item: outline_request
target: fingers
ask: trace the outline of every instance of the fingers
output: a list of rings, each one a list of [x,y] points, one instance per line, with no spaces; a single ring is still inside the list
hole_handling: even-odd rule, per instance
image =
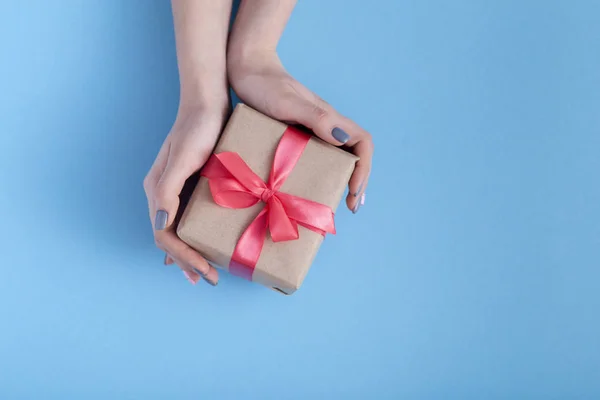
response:
[[[157,246],[166,251],[170,257],[183,271],[189,281],[195,283],[201,275],[209,283],[214,286],[218,283],[218,273],[201,255],[178,238],[174,232],[173,224],[179,205],[179,195],[187,178],[191,175],[183,166],[179,166],[174,163],[168,163],[152,194],[153,204],[150,208],[155,211],[154,227]]]
[[[201,275],[194,271],[191,267],[180,260],[173,260],[180,268],[184,276],[187,281],[194,285],[201,279]]]
[[[198,281],[200,279],[200,275],[192,271],[194,270],[190,268],[185,268],[185,269],[180,266],[184,264],[181,261],[177,260],[177,264],[181,269],[185,277],[191,284],[195,285]],[[171,257],[167,254],[165,254],[164,264],[167,265],[173,265],[176,261]]]
[[[185,277],[188,281],[189,282],[194,285],[200,280],[200,275],[193,271],[185,269],[182,269],[182,271]]]
[[[341,146],[347,144],[352,138],[350,134],[341,125],[343,117],[336,112],[332,107],[316,96],[314,101],[298,95],[288,96],[287,104],[283,105],[287,111],[284,120],[295,121],[305,126],[313,131],[318,137],[331,144],[337,146]]]
[[[180,240],[172,230],[163,231],[161,235],[156,237],[157,246],[166,251],[165,264],[168,265],[174,263],[185,272],[187,277],[197,282],[196,275],[205,279],[211,285],[216,286],[219,279],[217,270],[213,267],[209,265],[207,261],[196,251]]]
[[[188,140],[175,143],[168,146],[167,159],[159,176],[156,180],[154,186],[150,185],[149,195],[153,203],[151,207],[155,212],[153,219],[153,224],[155,231],[161,231],[172,226],[176,216],[179,206],[179,196],[187,179],[196,172],[208,157],[210,151],[205,149],[199,149],[194,140]]]
[[[349,210],[356,214],[365,201],[365,191],[368,184],[368,174],[369,172],[365,164],[359,161],[351,178],[349,185],[349,191],[346,199],[346,203]]]
[[[356,214],[360,208],[365,202],[365,192],[367,187],[372,166],[372,160],[374,148],[370,135],[367,134],[362,136],[364,138],[352,146],[353,152],[360,158],[356,165],[349,182],[349,192],[346,201],[348,207],[352,212]]]
[[[187,280],[194,285],[202,278],[204,281],[212,286],[217,286],[218,282],[218,273],[216,269],[211,266],[207,274],[202,274],[197,270],[190,264],[180,260],[174,260],[174,263],[179,266]]]
[[[154,207],[153,195],[154,189],[162,174],[167,164],[169,152],[170,152],[170,141],[167,139],[161,148],[154,163],[144,180],[143,185],[148,201],[151,221],[153,221],[155,212]]]
[[[202,256],[179,239],[174,232],[173,223],[179,207],[179,195],[187,178],[194,172],[195,164],[191,163],[179,163],[169,160],[176,159],[182,160],[182,157],[170,157],[172,150],[169,139],[161,149],[153,166],[144,181],[144,186],[148,200],[149,213],[154,230],[156,245],[167,253],[164,260],[165,265],[177,264],[189,281],[194,284],[202,278],[213,286],[218,283],[218,272],[206,262]]]
[[[219,279],[217,270],[213,267],[209,265],[209,270],[207,271],[209,272],[204,275],[201,274],[201,276],[206,282],[212,286],[217,286]]]
[[[357,163],[349,184],[349,193],[346,200],[347,206],[352,212],[356,213],[364,201],[364,194],[367,186],[370,173],[374,147],[371,135],[357,124],[351,120],[341,115],[331,106],[314,94],[310,96],[301,95],[301,91],[285,97],[287,102],[281,105],[286,110],[284,119],[295,121],[307,127],[323,140],[337,146],[345,146],[361,159]]]
[[[155,211],[154,222],[154,230],[161,231],[171,227],[175,219],[179,206],[179,196],[186,180],[190,176],[185,169],[172,166],[168,164],[156,185],[152,194],[154,204],[153,207]]]

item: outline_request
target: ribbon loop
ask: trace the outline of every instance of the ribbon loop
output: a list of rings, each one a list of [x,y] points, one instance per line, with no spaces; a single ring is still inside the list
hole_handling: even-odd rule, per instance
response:
[[[279,191],[299,159],[310,139],[308,135],[292,127],[287,127],[277,147],[268,183],[263,182],[250,168],[237,153],[227,152],[212,155],[209,161],[202,170],[201,175],[207,178],[213,198],[220,206],[231,208],[246,208],[261,201],[265,203],[265,207],[250,224],[239,239],[234,250],[229,267],[231,273],[251,281],[253,272],[259,259],[268,229],[274,242],[299,239],[298,224],[324,236],[327,233],[335,234],[334,215],[330,207]]]

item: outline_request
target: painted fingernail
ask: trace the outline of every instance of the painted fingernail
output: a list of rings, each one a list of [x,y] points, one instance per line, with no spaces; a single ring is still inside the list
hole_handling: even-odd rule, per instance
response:
[[[165,254],[164,261],[164,265],[168,265],[170,264],[169,260],[170,262],[170,256],[169,258],[168,254]]]
[[[365,204],[365,196],[364,192],[359,201],[357,201],[356,205],[355,205],[353,210],[351,211],[355,214],[359,211],[360,207]]]
[[[210,285],[214,287],[217,286],[218,283],[213,282],[209,280],[204,276],[202,276],[202,279]]]
[[[186,278],[191,284],[195,285],[197,282],[191,275],[191,274],[186,271],[183,271],[183,273]]]
[[[360,193],[363,187],[364,182],[365,181],[361,182],[358,188],[354,194],[352,195],[355,197],[357,197]]]
[[[168,219],[168,213],[164,210],[158,210],[155,217],[155,229],[158,230],[164,230],[166,227]]]
[[[343,144],[344,144],[348,141],[350,137],[345,131],[340,128],[337,127],[332,130],[332,136],[339,142]]]

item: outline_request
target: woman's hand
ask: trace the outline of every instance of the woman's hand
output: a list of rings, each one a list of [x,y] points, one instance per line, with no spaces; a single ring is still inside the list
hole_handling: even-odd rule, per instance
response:
[[[180,97],[179,110],[176,120],[144,182],[156,245],[166,252],[165,264],[176,263],[183,271],[187,279],[194,284],[202,277],[210,284],[217,285],[218,274],[201,255],[179,239],[175,232],[174,222],[179,208],[179,196],[186,180],[203,166],[211,153],[225,120],[229,107],[229,101],[226,71],[226,49],[232,0],[172,0],[180,85]]]
[[[346,201],[348,206],[355,214],[364,202],[364,195],[370,174],[373,149],[371,135],[351,120],[341,115],[332,107],[289,75],[282,65],[276,52],[278,42],[297,0],[246,0],[241,2],[229,40],[227,59],[227,70],[230,84],[241,99],[256,109],[276,119],[306,126],[322,139],[334,145],[347,147],[360,157],[349,184],[350,191]]]
[[[344,146],[360,157],[349,183],[349,193],[346,200],[347,206],[355,214],[365,200],[365,190],[368,183],[374,146],[370,134],[351,120],[339,114],[334,108],[289,75],[281,63],[275,51],[270,50],[251,52],[242,50],[237,54],[231,50],[228,56],[228,72],[230,83],[238,96],[249,105],[269,116],[290,123],[297,123],[307,127],[323,140],[337,146]]]
[[[202,277],[213,286],[218,283],[218,273],[201,255],[178,238],[175,232],[174,222],[179,206],[179,196],[186,180],[200,169],[210,156],[227,114],[227,106],[194,108],[180,111],[170,132],[161,148],[155,161],[144,181],[144,187],[147,197],[156,245],[166,252],[165,264],[176,263],[183,271],[187,279],[194,284]]]

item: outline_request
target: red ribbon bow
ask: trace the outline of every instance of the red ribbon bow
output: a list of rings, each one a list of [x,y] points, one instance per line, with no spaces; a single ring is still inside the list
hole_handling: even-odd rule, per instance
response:
[[[251,207],[260,201],[267,203],[265,207],[250,224],[240,238],[234,250],[229,267],[230,273],[250,280],[261,253],[268,229],[274,242],[294,240],[299,238],[298,224],[324,236],[327,233],[335,234],[333,210],[325,205],[279,191],[301,156],[309,140],[310,136],[292,127],[288,127],[281,138],[276,150],[270,175],[267,184],[255,174],[237,153],[227,152],[212,155],[200,174],[209,179],[209,185],[214,200],[219,206],[236,209]]]

